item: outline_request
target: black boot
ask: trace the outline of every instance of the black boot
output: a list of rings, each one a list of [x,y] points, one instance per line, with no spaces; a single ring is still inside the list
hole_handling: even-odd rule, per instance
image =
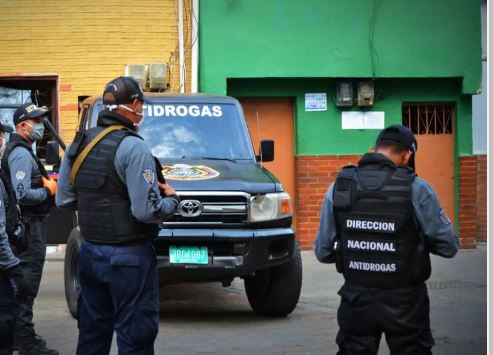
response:
[[[47,348],[45,340],[41,336],[36,336],[33,338],[20,340],[18,345],[19,355],[59,355],[59,352],[53,349]]]

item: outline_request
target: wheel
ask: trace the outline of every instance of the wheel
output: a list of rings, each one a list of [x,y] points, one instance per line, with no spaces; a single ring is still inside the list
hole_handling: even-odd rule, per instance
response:
[[[279,266],[257,271],[253,277],[249,277],[244,280],[247,297],[251,307],[256,314],[265,316],[284,317],[291,313],[295,308],[298,302],[301,290],[302,282],[302,263],[299,245],[297,243],[296,247],[295,256],[287,263]]]
[[[67,242],[64,263],[64,277],[65,295],[69,311],[74,318],[77,318],[78,308],[78,300],[80,293],[80,287],[78,271],[78,252],[83,240],[78,230],[74,229]]]

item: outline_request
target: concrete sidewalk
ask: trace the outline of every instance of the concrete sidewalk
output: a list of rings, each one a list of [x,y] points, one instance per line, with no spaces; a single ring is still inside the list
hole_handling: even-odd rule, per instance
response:
[[[297,308],[289,317],[280,319],[257,317],[250,310],[241,280],[235,280],[230,288],[223,288],[218,284],[188,284],[167,286],[161,290],[161,317],[159,334],[155,344],[156,354],[334,354],[338,351],[334,340],[338,330],[336,316],[339,299],[337,292],[343,281],[333,265],[319,264],[309,250],[302,253],[304,274],[302,294]],[[431,323],[436,345],[433,350],[435,355],[471,354],[476,355],[486,354],[486,271],[486,245],[480,245],[476,250],[462,250],[454,259],[432,257],[433,273],[428,283],[431,303]],[[63,289],[63,252],[48,254],[42,285],[35,307],[35,320],[38,332],[46,338],[50,346],[59,350],[62,355],[74,355],[77,341],[77,330],[76,321],[70,317],[66,306]],[[389,354],[383,338],[379,354]],[[111,354],[117,354],[116,345],[112,346]]]

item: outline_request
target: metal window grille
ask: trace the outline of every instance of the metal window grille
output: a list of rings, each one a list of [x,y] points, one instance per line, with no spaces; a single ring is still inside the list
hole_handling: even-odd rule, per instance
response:
[[[402,117],[403,125],[409,128],[415,135],[436,134],[453,134],[453,126],[455,115],[453,104],[442,103],[444,104],[403,104]]]

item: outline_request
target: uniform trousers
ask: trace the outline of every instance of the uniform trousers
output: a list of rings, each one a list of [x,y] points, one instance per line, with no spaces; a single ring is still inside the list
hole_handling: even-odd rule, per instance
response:
[[[18,342],[33,342],[35,339],[35,333],[33,319],[33,304],[39,290],[46,253],[46,217],[38,216],[27,216],[22,218],[25,225],[25,233],[24,238],[26,245],[26,249],[18,254],[20,265],[23,271],[27,281],[31,285],[30,293],[19,302],[19,313],[16,322],[16,336]]]
[[[15,321],[17,312],[17,308],[13,286],[6,272],[4,271],[0,271],[0,355],[7,355],[12,354],[14,345],[14,337]]]
[[[114,330],[116,332],[119,355],[147,355],[154,354],[154,341],[158,333],[159,319],[159,297],[158,278],[155,249],[150,241],[141,241],[130,244],[116,245],[100,244],[84,241],[79,251],[78,262],[81,292],[79,300],[78,320],[79,334],[77,350],[77,355],[104,355],[109,354]]]
[[[338,292],[341,297],[341,302],[338,311],[338,321],[340,329],[336,338],[339,349],[338,355],[368,355],[377,354],[382,333],[385,333],[386,340],[392,355],[411,355],[432,354],[431,349],[434,343],[430,328],[429,311],[429,301],[427,289],[424,283],[411,287],[391,289],[383,289],[363,287],[346,282]]]

